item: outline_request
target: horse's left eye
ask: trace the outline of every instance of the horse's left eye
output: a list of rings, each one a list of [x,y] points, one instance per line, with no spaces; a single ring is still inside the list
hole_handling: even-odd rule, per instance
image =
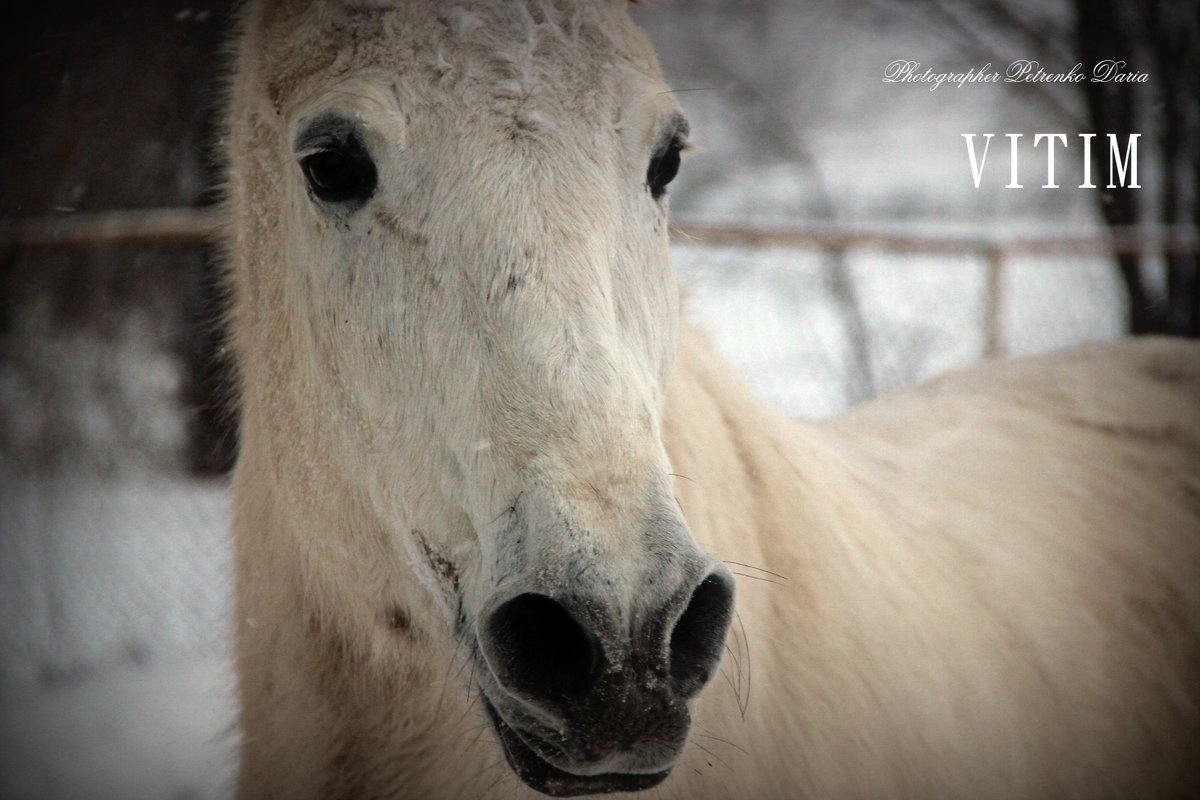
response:
[[[657,200],[665,194],[667,185],[677,176],[681,159],[680,154],[685,146],[679,136],[674,136],[668,144],[651,159],[647,173],[647,185],[653,198]]]
[[[300,159],[299,164],[310,194],[314,199],[353,210],[366,202],[374,193],[377,183],[376,165],[357,134],[347,125],[343,124],[333,131],[334,136],[326,132],[316,144],[316,149]],[[325,121],[323,128],[333,127],[333,122]]]

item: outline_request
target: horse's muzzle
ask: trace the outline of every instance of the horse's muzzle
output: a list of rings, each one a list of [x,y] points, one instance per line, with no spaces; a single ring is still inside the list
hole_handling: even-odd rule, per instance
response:
[[[697,551],[665,573],[677,577],[667,586],[649,584],[638,599],[639,612],[621,609],[591,581],[582,593],[579,586],[558,586],[554,594],[531,591],[493,599],[479,619],[477,634],[485,674],[481,681],[487,709],[511,767],[529,785],[546,794],[561,796],[647,789],[665,780],[685,747],[691,722],[689,702],[717,671],[733,612],[734,583],[726,566]],[[645,597],[662,597],[662,602],[646,602]]]

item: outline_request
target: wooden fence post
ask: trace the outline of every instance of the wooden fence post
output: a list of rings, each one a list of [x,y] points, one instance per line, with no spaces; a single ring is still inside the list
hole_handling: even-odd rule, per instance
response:
[[[1002,354],[1001,337],[1002,322],[1001,315],[1003,307],[1002,298],[1003,249],[996,244],[984,248],[985,269],[982,305],[983,310],[984,358],[995,358]]]

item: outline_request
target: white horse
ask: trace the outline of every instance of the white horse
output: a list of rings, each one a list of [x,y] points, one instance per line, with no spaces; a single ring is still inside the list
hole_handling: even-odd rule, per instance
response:
[[[623,0],[263,0],[245,10],[227,124],[231,328],[240,381],[242,445],[235,477],[236,618],[241,735],[242,798],[469,798],[648,790],[660,798],[1177,797],[1200,793],[1200,355],[1195,346],[1153,340],[1084,348],[1054,357],[985,365],[823,425],[792,423],[754,400],[696,332],[679,324],[677,290],[668,256],[666,195],[689,130]]]

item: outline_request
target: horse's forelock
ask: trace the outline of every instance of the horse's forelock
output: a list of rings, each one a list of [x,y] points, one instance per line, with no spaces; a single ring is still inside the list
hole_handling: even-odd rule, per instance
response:
[[[248,27],[255,30],[263,88],[278,113],[312,76],[339,74],[352,66],[383,65],[390,70],[403,63],[444,63],[443,37],[457,33],[455,6],[397,0],[259,0],[247,16]],[[454,45],[459,59],[481,57],[493,66],[502,62],[512,45],[511,36],[532,36],[545,43],[556,39],[561,32],[567,49],[551,59],[556,76],[564,70],[591,71],[614,56],[619,61],[636,64],[638,69],[658,73],[657,60],[648,38],[623,11],[638,0],[608,0],[607,6],[588,0],[573,5],[555,0],[543,0],[523,8],[511,3],[477,4],[466,2],[460,7],[466,12],[486,12],[483,25],[470,26],[470,36]],[[531,25],[528,31],[495,23],[499,20],[547,20],[557,17],[561,25]],[[580,59],[579,42],[590,41],[597,47],[595,64]],[[410,35],[403,46],[396,39],[397,19]],[[400,12],[400,17],[383,17],[390,12]],[[411,53],[401,54],[402,47],[411,47]],[[558,48],[542,51],[536,48],[543,56]],[[402,7],[418,12],[410,16]]]
[[[393,9],[403,4],[406,0],[260,0],[259,7],[268,16],[272,16],[281,12],[290,15],[294,15],[312,11],[321,7],[328,8],[335,8],[360,9],[364,10],[377,9],[382,10]],[[620,5],[645,5],[644,0],[608,0],[609,2]]]

